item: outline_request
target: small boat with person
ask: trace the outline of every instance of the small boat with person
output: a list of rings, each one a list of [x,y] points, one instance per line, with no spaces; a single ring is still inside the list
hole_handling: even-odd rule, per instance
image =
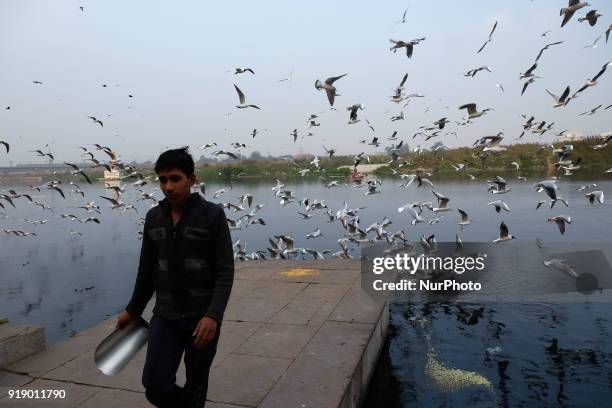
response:
[[[361,173],[355,168],[352,172],[351,174],[351,178],[353,182],[360,182],[364,179],[365,175]]]

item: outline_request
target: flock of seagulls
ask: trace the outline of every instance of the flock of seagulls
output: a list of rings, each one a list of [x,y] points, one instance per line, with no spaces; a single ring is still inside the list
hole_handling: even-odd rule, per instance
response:
[[[382,241],[388,245],[388,252],[415,247],[404,230],[390,231],[391,222],[387,216],[369,225],[362,225],[360,215],[366,207],[352,207],[345,201],[339,209],[331,209],[323,200],[308,198],[300,199],[278,178],[271,188],[281,210],[289,206],[297,207],[295,218],[307,222],[317,221],[317,211],[326,223],[337,223],[343,234],[336,240],[340,250],[321,250],[295,245],[302,237],[296,239],[288,234],[275,234],[268,239],[269,247],[248,253],[245,242],[238,239],[233,243],[235,258],[239,260],[310,257],[317,259],[330,257],[353,258],[351,252],[357,247]],[[42,211],[55,211],[33,194],[45,190],[52,191],[64,199],[71,193],[85,201],[86,194],[76,182],[93,183],[89,173],[94,167],[107,170],[119,169],[123,171],[122,185],[111,188],[108,194],[98,196],[107,206],[107,210],[125,213],[130,210],[140,215],[137,204],[144,201],[152,206],[157,205],[156,190],[146,192],[143,187],[155,180],[154,175],[122,162],[120,155],[112,147],[97,144],[90,146],[78,146],[88,166],[64,161],[69,176],[76,179],[67,184],[58,177],[41,185],[30,186],[28,192],[4,191],[0,194],[0,209],[16,208],[19,200],[24,199]],[[387,163],[400,181],[399,188],[431,189],[432,201],[407,203],[396,210],[409,216],[407,226],[422,223],[433,225],[447,221],[454,212],[458,217],[457,243],[461,241],[458,233],[467,233],[474,222],[469,215],[470,209],[451,207],[452,200],[430,181],[433,174],[428,170],[415,166],[414,159],[424,152],[424,148],[408,149],[396,130],[389,138],[377,134],[375,126],[365,115],[366,107],[361,102],[345,107],[349,113],[348,124],[368,127],[374,134],[371,140],[365,139],[359,142],[370,146],[379,147],[385,139],[395,142],[386,148],[389,157]],[[570,202],[559,193],[559,182],[580,170],[583,164],[580,157],[574,158],[573,145],[567,144],[559,149],[550,144],[550,154],[555,160],[555,170],[561,173],[533,184],[535,194],[544,193],[547,199],[534,202],[534,211],[543,207],[552,210],[558,202],[569,212]],[[495,109],[480,106],[475,102],[468,102],[457,107],[468,115],[460,119],[444,117],[422,125],[412,138],[422,137],[424,141],[451,135],[459,140],[458,126],[468,126]],[[327,189],[362,188],[365,201],[375,199],[369,196],[384,195],[381,179],[372,178],[351,187],[343,181],[326,179],[320,161],[333,158],[338,149],[323,147],[322,160],[317,154],[306,166],[288,157],[300,176],[317,174],[323,178]],[[218,203],[229,213],[227,219],[230,230],[239,231],[245,228],[264,228],[267,224],[261,212],[265,205],[256,203],[252,194],[244,193],[237,200]],[[475,182],[484,182],[483,193],[503,197],[512,194],[511,183],[499,174],[488,180],[479,178],[483,171],[465,163],[451,163],[454,170]],[[497,134],[479,137],[470,148],[485,168],[489,157],[502,156],[509,149],[503,143],[505,136],[502,131]],[[74,212],[55,215],[68,222],[103,224],[105,215],[102,208],[88,196],[86,203],[76,207]],[[572,95],[568,84],[559,95],[545,89],[554,100],[553,107],[562,108],[601,81],[610,63],[606,63]],[[541,78],[536,72],[545,51],[561,46],[565,41],[554,41],[541,48],[533,62],[525,72],[519,74],[519,81],[523,81],[521,95],[525,94],[529,86]],[[409,75],[404,72],[389,99],[391,103],[407,106],[413,98],[426,98],[423,94],[405,92]],[[331,110],[339,93],[336,85],[347,73],[314,81],[316,91],[324,90]],[[198,145],[198,150],[216,149],[210,154],[234,160],[239,159],[238,150],[248,147],[246,143],[238,142],[227,143],[235,150],[218,149],[217,141]],[[413,60],[415,46],[426,47],[425,36],[407,41],[390,39],[390,52],[405,49],[406,57]],[[553,124],[526,115],[522,130],[542,135],[553,129]],[[555,223],[561,235],[571,234],[572,217],[566,213],[542,218],[543,223]],[[590,4],[571,0],[561,11],[561,27],[565,27],[576,13]],[[509,227],[503,219],[498,230],[492,231],[492,242],[498,244],[519,238],[511,233]],[[604,205],[604,192],[588,184],[582,191],[589,205]],[[484,43],[476,50],[477,55],[494,46],[493,36],[502,25],[496,20]],[[497,215],[513,212],[505,200],[498,199],[487,203]],[[239,102],[235,108],[262,110],[258,105],[248,104],[244,92],[234,83]],[[601,14],[593,9],[576,20],[596,27]],[[469,78],[494,72],[490,66],[484,65],[469,70],[463,74]],[[508,160],[507,166],[516,172],[516,182],[526,182],[520,162]],[[591,145],[593,150],[607,149],[612,136],[604,134]],[[233,74],[256,78],[255,69],[248,67],[233,68]],[[319,226],[303,237],[303,242],[311,242],[324,236]],[[5,233],[17,237],[37,236],[35,232],[4,228]],[[320,114],[311,114],[307,119],[308,129],[321,127]],[[55,160],[54,154],[43,148],[30,151],[37,157]],[[370,159],[364,151],[352,157],[353,168]],[[425,247],[435,244],[435,234],[420,237],[418,242]],[[443,157],[447,146],[441,141],[429,149]],[[228,194],[228,189],[224,188],[207,194],[217,201]],[[125,201],[126,185],[131,185],[135,193],[134,202]],[[403,111],[388,118],[390,122],[403,121],[405,117]],[[65,228],[66,232],[76,239],[83,234],[73,228]],[[95,116],[89,116],[91,123],[104,129],[104,123]],[[295,144],[301,132],[296,128],[288,133]],[[12,153],[9,141],[0,140],[7,155]],[[25,221],[31,225],[46,225],[47,219]],[[602,103],[582,115],[594,115],[603,107]],[[207,197],[206,184],[200,183],[196,189]],[[292,81],[292,69],[288,76],[276,81],[280,83]],[[252,129],[250,140],[261,134],[262,130]],[[404,24],[409,17],[406,10],[398,24]],[[605,32],[607,44],[612,25]],[[499,90],[505,93],[504,84],[498,83]],[[42,81],[33,81],[36,86],[43,86]],[[551,260],[551,265],[564,262]],[[80,215],[75,210],[84,211],[86,215]],[[548,31],[541,36],[553,35]],[[1,212],[3,220],[8,214]]]

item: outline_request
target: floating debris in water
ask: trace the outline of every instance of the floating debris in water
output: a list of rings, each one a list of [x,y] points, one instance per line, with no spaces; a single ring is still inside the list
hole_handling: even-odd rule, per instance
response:
[[[499,354],[502,350],[502,348],[498,346],[490,348],[485,349],[487,350],[485,351],[490,355]]]
[[[428,353],[425,371],[426,375],[430,377],[440,389],[446,392],[456,391],[471,386],[480,386],[488,389],[492,389],[492,385],[490,381],[479,373],[450,368],[445,367],[441,362],[437,360],[435,352],[432,350]]]

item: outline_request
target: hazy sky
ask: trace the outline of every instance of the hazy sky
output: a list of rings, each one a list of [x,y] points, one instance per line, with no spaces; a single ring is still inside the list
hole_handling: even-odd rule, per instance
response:
[[[590,0],[592,6],[579,11],[562,30],[559,11],[568,1],[555,0],[479,1],[361,1],[339,2],[236,1],[226,2],[190,1],[63,1],[3,0],[0,5],[0,139],[12,144],[9,156],[0,145],[0,164],[46,162],[28,151],[50,144],[57,161],[80,161],[78,145],[105,144],[120,152],[124,160],[153,160],[164,148],[190,145],[196,159],[201,153],[195,146],[214,141],[224,150],[234,141],[247,143],[244,155],[256,150],[264,154],[323,153],[322,145],[337,149],[339,154],[379,150],[356,142],[374,136],[364,121],[349,126],[346,107],[358,102],[366,105],[358,117],[371,120],[381,141],[395,130],[409,143],[418,127],[444,117],[458,121],[466,114],[457,107],[473,101],[480,106],[496,109],[467,127],[447,126],[459,132],[459,143],[453,136],[412,143],[427,146],[437,141],[453,146],[472,143],[478,137],[505,131],[507,144],[521,133],[521,112],[555,124],[555,131],[566,129],[592,134],[611,130],[612,108],[589,117],[577,115],[598,105],[612,105],[612,66],[596,85],[564,108],[554,109],[545,87],[558,94],[569,84],[573,92],[612,58],[612,41],[599,40],[597,48],[582,49],[604,33],[612,19],[612,1]],[[389,118],[403,107],[388,100],[406,71],[409,75],[405,91],[422,93],[428,97],[414,100],[404,109],[406,120],[390,123]],[[565,43],[545,51],[535,73],[544,77],[530,86],[522,98],[518,75],[531,66],[541,46],[561,39]],[[337,84],[336,111],[330,111],[325,92],[314,89],[315,80],[347,73]],[[407,40],[426,36],[409,61],[404,52],[390,53],[389,38]],[[316,136],[301,138],[294,145],[290,132],[297,127],[304,136],[308,131],[306,117],[319,112],[321,127],[311,129]],[[246,93],[247,103],[259,104],[261,111],[236,109],[237,96],[231,84],[235,83]],[[594,28],[577,19],[594,7],[603,15]],[[463,77],[463,72],[482,65],[491,66],[493,73],[481,72],[474,78]],[[476,54],[496,20],[500,22],[491,42],[482,53]],[[256,74],[232,75],[233,67],[251,67]],[[87,118],[94,115],[104,122],[103,129]],[[407,7],[406,23],[394,26]],[[254,127],[262,131],[254,140],[248,135]],[[276,82],[293,71],[292,82]],[[522,141],[536,141],[540,137],[528,135]],[[501,92],[494,84],[502,82],[506,92]],[[539,34],[552,30],[545,38]]]

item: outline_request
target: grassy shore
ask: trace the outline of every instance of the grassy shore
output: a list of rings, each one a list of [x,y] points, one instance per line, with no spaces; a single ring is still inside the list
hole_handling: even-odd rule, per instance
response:
[[[393,170],[401,172],[409,172],[419,169],[426,169],[438,174],[456,173],[453,164],[462,163],[466,165],[468,172],[489,172],[514,170],[512,162],[520,163],[521,173],[552,173],[557,159],[551,152],[550,146],[536,143],[508,145],[508,150],[498,155],[489,155],[484,168],[476,149],[465,147],[436,152],[425,152],[419,155],[412,153],[400,155],[406,164],[399,168],[399,162],[375,170],[374,174],[381,177],[393,175]],[[331,158],[320,158],[319,171],[310,163],[310,159],[299,159],[292,162],[280,159],[274,160],[247,160],[232,162],[211,163],[197,166],[198,176],[205,179],[242,177],[247,178],[301,178],[298,171],[308,168],[312,170],[304,176],[307,178],[324,176],[329,177],[347,177],[350,173],[350,169],[338,169],[339,166],[352,165],[354,156],[335,156]],[[591,146],[597,143],[595,138],[582,141],[573,142],[574,149],[571,158],[575,160],[582,156],[582,168],[577,172],[594,173],[602,172],[612,167],[612,147],[594,151]],[[370,155],[370,163],[388,163],[391,157],[384,154]],[[554,145],[559,148],[562,143]]]
[[[402,160],[377,169],[372,173],[379,177],[393,176],[395,171],[402,173],[410,173],[418,169],[425,169],[434,173],[439,177],[452,177],[463,173],[457,173],[451,165],[461,163],[467,166],[466,172],[471,174],[500,172],[514,170],[512,162],[520,163],[520,173],[524,175],[539,174],[563,174],[555,169],[556,155],[552,154],[550,146],[536,143],[508,145],[506,151],[497,155],[488,155],[485,168],[479,157],[479,150],[465,147],[436,152],[428,151],[419,155],[412,153],[400,154]],[[310,162],[312,157],[292,160],[275,159],[255,160],[237,160],[200,164],[196,164],[196,173],[201,180],[235,181],[239,179],[260,179],[264,180],[287,179],[345,178],[349,176],[351,168],[338,169],[339,166],[353,166],[353,155],[328,157],[319,156],[319,171]],[[597,143],[597,139],[588,139],[570,143],[574,146],[572,160],[582,157],[581,169],[575,172],[578,176],[601,177],[607,169],[612,168],[612,147],[594,151],[591,147]],[[74,177],[67,170],[50,175],[50,171],[0,174],[0,179],[15,181],[26,176],[41,176],[44,180],[51,179],[73,181]],[[371,164],[389,163],[391,157],[386,154],[373,154],[369,156]],[[100,179],[103,175],[101,168],[85,170],[92,180]],[[136,166],[142,174],[154,176],[152,164]],[[303,169],[311,169],[303,178],[298,171]],[[86,184],[85,180],[80,177],[80,184]],[[554,147],[562,147],[558,142]],[[362,164],[367,163],[364,157]],[[398,166],[403,161],[402,168]],[[37,184],[32,179],[31,184]]]

